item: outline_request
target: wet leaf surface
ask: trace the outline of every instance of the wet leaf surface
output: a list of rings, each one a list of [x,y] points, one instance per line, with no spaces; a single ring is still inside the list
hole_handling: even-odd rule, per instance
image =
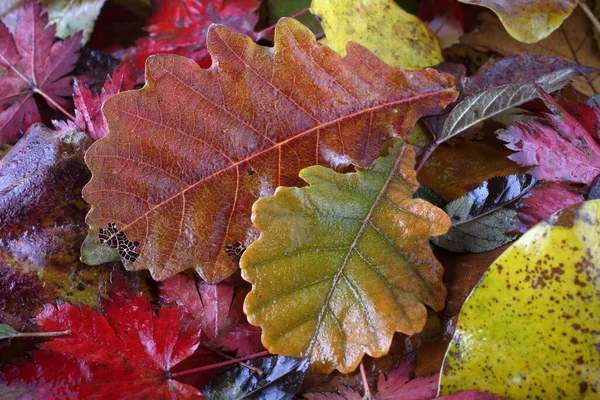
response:
[[[480,390],[507,397],[536,396],[577,396],[581,398],[595,398],[600,388],[600,354],[598,350],[600,325],[596,316],[600,309],[599,282],[600,201],[594,200],[560,211],[530,230],[495,261],[463,306],[453,340],[447,354],[440,382],[441,395],[461,390]]]
[[[485,182],[472,191],[445,206],[444,209],[452,221],[452,227],[446,234],[433,238],[432,242],[438,246],[454,252],[467,252],[480,253],[493,250],[515,239],[517,234],[513,229],[517,212],[515,203],[533,187],[535,181],[530,175],[523,174],[493,178]]]
[[[309,365],[308,360],[279,356],[274,356],[252,360],[247,363],[253,367],[258,368],[263,372],[261,376],[241,365],[237,365],[214,377],[202,391],[204,397],[208,400],[231,400],[246,399],[269,400],[291,400],[300,391],[305,373]]]
[[[261,237],[248,248],[241,258],[242,277],[254,285],[245,302],[245,310],[250,322],[263,328],[263,345],[273,353],[308,358],[318,371],[327,372],[337,369],[347,374],[356,368],[364,353],[378,358],[388,351],[394,331],[412,334],[420,332],[427,320],[426,304],[436,310],[442,309],[446,291],[441,282],[442,271],[427,243],[431,236],[443,234],[449,227],[450,221],[442,211],[423,200],[410,198],[419,186],[413,169],[414,151],[409,146],[398,143],[386,157],[379,158],[369,169],[358,169],[357,173],[341,174],[320,166],[308,167],[299,174],[310,186],[303,188],[278,188],[274,196],[261,199],[253,207],[253,221],[261,232]]]
[[[129,270],[149,269],[156,280],[163,280],[192,266],[208,282],[218,282],[237,269],[237,259],[227,250],[238,243],[247,247],[259,234],[250,222],[251,204],[262,196],[272,194],[276,186],[300,184],[297,174],[303,167],[316,164],[340,167],[352,162],[365,167],[377,156],[382,142],[392,136],[405,137],[421,115],[438,111],[455,98],[452,77],[432,70],[406,71],[386,65],[363,47],[351,43],[343,60],[332,49],[317,44],[309,30],[293,19],[282,19],[277,26],[275,48],[258,47],[248,38],[222,26],[214,26],[208,32],[208,46],[216,63],[206,71],[191,61],[172,55],[155,56],[147,64],[145,89],[117,94],[107,101],[103,109],[111,132],[91,147],[85,158],[94,176],[83,192],[84,198],[93,206],[86,219],[91,228],[82,250],[82,258],[92,265],[117,259],[119,255],[99,239],[98,232],[114,223],[119,232],[111,236],[121,241],[121,250],[130,257],[120,256]]]

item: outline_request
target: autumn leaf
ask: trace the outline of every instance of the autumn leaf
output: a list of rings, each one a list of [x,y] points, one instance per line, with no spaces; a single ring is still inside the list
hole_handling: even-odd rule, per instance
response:
[[[175,365],[193,354],[198,345],[200,330],[196,327],[181,327],[180,322],[180,312],[175,308],[163,307],[156,315],[146,298],[120,289],[113,289],[110,295],[111,300],[103,302],[103,314],[85,306],[79,308],[70,304],[47,305],[36,318],[41,332],[71,329],[72,335],[54,338],[40,345],[40,350],[32,352],[33,362],[22,367],[6,366],[0,375],[0,383],[15,388],[23,388],[32,391],[24,398],[92,398],[107,399],[120,397],[126,393],[137,399],[150,397],[157,398],[201,398],[197,389],[171,379],[169,373]]]
[[[332,48],[344,56],[347,43],[352,40],[364,46],[372,51],[385,62],[391,65],[406,68],[422,68],[436,65],[443,61],[440,46],[434,33],[420,20],[415,16],[404,11],[392,0],[313,0],[311,4],[311,11],[321,18],[325,33]]]
[[[505,141],[508,148],[515,151],[509,158],[521,165],[534,167],[529,171],[535,178],[549,182],[563,183],[578,183],[590,186],[595,178],[600,174],[600,143],[594,138],[598,138],[598,126],[587,122],[582,123],[549,95],[543,92],[542,98],[553,113],[546,114],[546,118],[552,126],[548,126],[536,121],[521,122],[501,132],[498,137]],[[582,103],[580,107],[590,107]],[[600,111],[600,105],[595,107]],[[600,114],[595,120],[599,121]],[[591,128],[595,130],[588,131]]]
[[[213,348],[236,352],[238,356],[245,356],[264,350],[260,341],[260,329],[247,323],[242,310],[242,303],[247,291],[243,291],[234,296],[234,286],[225,283],[213,285],[199,282],[182,275],[177,275],[161,283],[160,298],[163,303],[175,302],[183,311],[187,324],[194,324],[201,327],[203,345]]]
[[[153,14],[148,20],[147,30],[149,35],[136,41],[135,45],[128,49],[128,53],[132,55],[136,69],[142,69],[148,57],[155,54],[178,54],[194,60],[205,66],[210,66],[210,58],[206,44],[206,34],[209,27],[213,23],[229,26],[245,34],[252,36],[254,27],[259,19],[255,12],[259,5],[259,0],[226,1],[218,0],[203,1],[199,0],[158,0]]]
[[[495,12],[499,17],[507,31],[513,38],[525,43],[534,43],[546,38],[561,25],[566,18],[568,18],[577,5],[577,0],[560,0],[549,2],[542,0],[528,0],[524,1],[512,0],[458,0],[464,3],[478,5],[488,8]]]
[[[545,398],[550,394],[565,397],[595,398],[600,387],[600,356],[596,332],[600,331],[597,311],[600,307],[599,278],[600,255],[597,244],[600,239],[600,201],[594,200],[563,210],[529,231],[495,261],[463,306],[453,340],[448,350],[440,382],[440,394],[449,394],[459,390],[474,390],[487,391],[506,398],[535,397]]]
[[[239,364],[214,377],[202,390],[203,395],[207,400],[240,399],[248,398],[255,399],[291,399],[301,390],[304,376],[309,366],[308,360],[277,356],[273,356],[249,361],[247,364],[262,371],[262,374],[258,374]]]
[[[461,42],[481,50],[490,50],[505,55],[524,53],[558,58],[580,66],[585,66],[600,70],[600,54],[593,39],[593,28],[583,11],[578,7],[573,12],[558,29],[547,38],[535,44],[525,44],[514,39],[506,32],[501,23],[493,14],[485,12],[479,14],[479,28],[461,37]],[[575,78],[575,88],[585,94],[591,96],[600,91],[600,74],[596,71],[594,74],[584,77]]]
[[[53,123],[60,129],[74,128],[85,132],[92,138],[96,140],[105,136],[108,131],[107,123],[101,109],[103,104],[110,98],[116,94],[125,91],[133,89],[136,83],[136,75],[130,58],[128,58],[117,67],[112,76],[107,76],[104,86],[101,92],[98,96],[94,96],[89,87],[79,80],[75,80],[73,97],[76,109],[75,114],[76,118],[74,122],[70,121],[64,122],[63,121]]]
[[[452,228],[443,235],[432,239],[433,243],[442,248],[455,252],[469,252],[480,253],[493,250],[515,239],[518,232],[514,232],[514,221],[517,213],[515,203],[531,189],[536,181],[528,175],[523,174],[493,178],[483,183],[472,191],[445,206],[444,210],[452,221]]]
[[[428,318],[424,303],[436,310],[443,309],[446,290],[441,281],[442,270],[427,243],[430,237],[445,233],[450,225],[449,218],[441,210],[422,200],[410,198],[418,186],[413,168],[414,150],[408,146],[396,145],[388,156],[380,158],[369,169],[359,169],[357,173],[341,174],[321,166],[312,166],[301,171],[299,176],[311,186],[300,188],[278,188],[274,196],[261,199],[253,205],[253,221],[262,235],[245,251],[240,262],[243,277],[254,286],[245,301],[244,309],[250,323],[261,326],[263,344],[271,353],[297,357],[308,357],[317,370],[325,374],[337,369],[344,373],[353,371],[365,353],[377,358],[387,353],[394,332],[413,334],[420,332]]]
[[[538,185],[530,190],[517,205],[517,216],[521,225],[516,225],[523,233],[531,228],[539,222],[547,218],[554,213],[564,208],[578,204],[585,200],[580,190],[565,184],[551,183],[550,184]]]
[[[91,230],[82,248],[82,259],[91,265],[121,258],[128,269],[149,269],[156,280],[163,280],[192,266],[207,282],[218,282],[232,273],[237,266],[236,248],[249,245],[259,234],[250,222],[251,204],[260,197],[272,194],[277,186],[298,184],[298,170],[311,165],[342,166],[352,162],[365,167],[378,155],[382,142],[392,136],[406,136],[420,115],[437,112],[456,97],[451,77],[432,70],[406,71],[386,65],[363,47],[351,43],[344,60],[329,48],[316,43],[313,34],[293,19],[282,19],[277,26],[275,48],[264,48],[225,26],[213,26],[208,33],[208,46],[215,64],[206,71],[190,60],[169,54],[149,58],[146,71],[147,83],[143,90],[120,93],[107,101],[103,109],[110,131],[106,137],[92,145],[86,155],[86,161],[94,176],[82,194],[93,207],[86,218]]]
[[[61,41],[54,41],[56,29],[54,25],[45,26],[49,23],[47,14],[42,14],[40,5],[32,0],[26,0],[19,14],[19,20],[13,37],[7,28],[0,20],[0,67],[6,68],[6,73],[0,76],[0,137],[0,143],[15,142],[18,138],[20,130],[25,130],[34,123],[41,120],[33,94],[41,95],[52,107],[59,109],[65,107],[70,103],[64,98],[72,96],[71,77],[65,76],[72,70],[77,59],[82,34],[78,33]]]

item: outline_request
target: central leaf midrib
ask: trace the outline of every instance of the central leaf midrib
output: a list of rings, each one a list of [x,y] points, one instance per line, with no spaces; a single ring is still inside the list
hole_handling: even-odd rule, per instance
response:
[[[324,316],[330,302],[339,280],[343,274],[351,256],[364,232],[368,226],[373,213],[379,204],[386,192],[392,180],[396,174],[405,151],[406,147],[402,146],[392,166],[384,184],[378,193],[373,203],[365,217],[362,224],[348,250],[345,258],[333,279],[331,287],[323,304],[319,313],[317,322],[314,333],[307,350],[307,354],[311,354],[323,323]]]

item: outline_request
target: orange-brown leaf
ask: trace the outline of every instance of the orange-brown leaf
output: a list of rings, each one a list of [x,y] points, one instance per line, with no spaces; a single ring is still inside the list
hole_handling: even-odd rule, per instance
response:
[[[223,26],[211,26],[206,42],[214,64],[206,71],[191,61],[175,55],[154,56],[147,61],[146,86],[140,90],[118,94],[105,103],[104,110],[109,126],[109,134],[90,148],[85,158],[94,175],[84,190],[84,197],[93,206],[86,220],[92,229],[82,251],[83,259],[93,264],[121,257],[128,269],[149,269],[155,279],[162,280],[192,266],[206,281],[215,282],[227,276],[236,268],[239,250],[250,244],[259,234],[250,221],[251,207],[256,199],[273,193],[277,186],[299,184],[297,173],[304,167],[316,164],[336,167],[352,162],[360,166],[368,166],[378,154],[382,142],[392,136],[405,137],[419,116],[437,112],[456,97],[452,77],[432,70],[407,71],[387,65],[360,45],[350,43],[344,59],[328,47],[319,45],[310,31],[293,19],[282,19],[277,26],[275,48],[266,48],[254,44],[251,39]],[[104,242],[119,248],[121,255],[104,245],[97,235],[100,228],[105,230]],[[110,222],[117,224],[113,230],[106,229]]]

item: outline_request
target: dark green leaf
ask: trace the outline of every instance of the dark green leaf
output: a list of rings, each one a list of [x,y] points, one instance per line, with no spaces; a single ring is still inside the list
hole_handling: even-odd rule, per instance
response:
[[[240,364],[214,377],[202,391],[204,397],[208,400],[230,400],[247,399],[284,400],[293,399],[295,394],[300,391],[304,377],[309,364],[307,359],[301,359],[279,356],[250,360],[246,363],[263,371],[262,377]]]
[[[444,235],[432,238],[433,243],[447,250],[455,252],[468,252],[479,253],[489,251],[501,246],[515,239],[517,233],[511,231],[516,215],[515,204],[536,182],[530,175],[520,174],[493,178],[483,183],[475,189],[447,205],[444,209],[452,221],[452,228]]]

